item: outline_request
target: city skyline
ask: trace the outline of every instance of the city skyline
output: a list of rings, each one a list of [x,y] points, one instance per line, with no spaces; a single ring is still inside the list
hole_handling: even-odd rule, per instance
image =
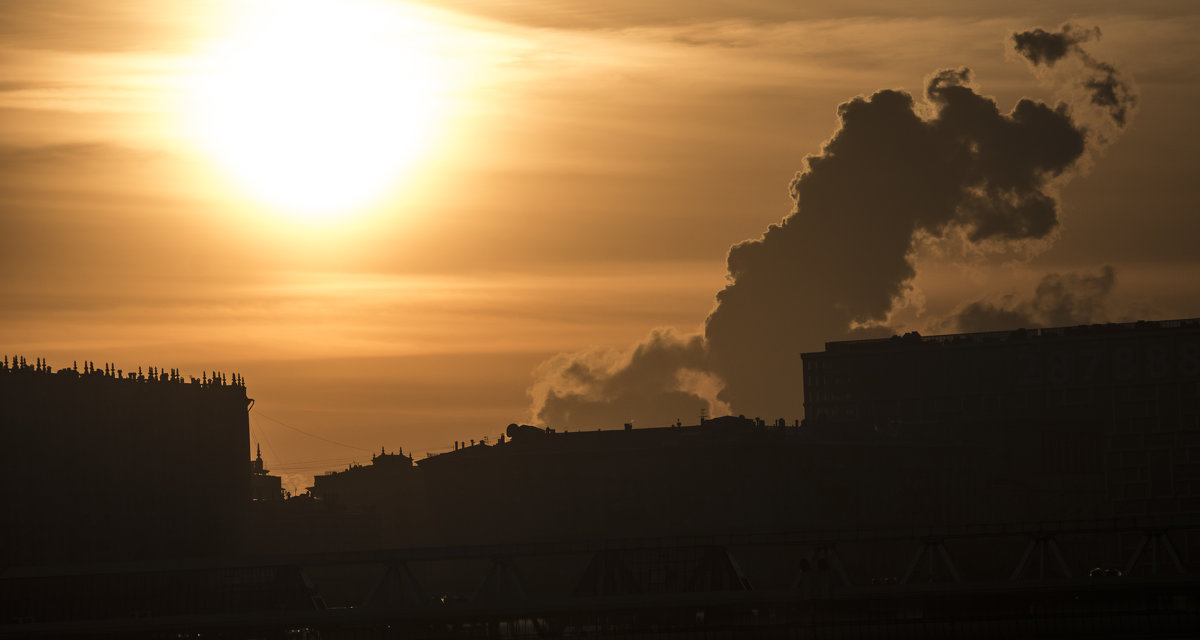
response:
[[[1196,121],[1200,12],[1179,3],[962,6],[924,2],[923,15],[900,14],[885,3],[860,2],[836,11],[769,2],[591,6],[583,3],[368,2],[105,4],[66,1],[8,4],[0,31],[0,205],[3,209],[2,349],[62,367],[79,360],[180,369],[185,376],[216,370],[242,373],[262,419],[251,412],[252,439],[296,489],[304,477],[402,447],[418,456],[502,431],[509,422],[536,421],[551,393],[571,401],[544,415],[569,428],[662,423],[649,407],[696,406],[686,423],[704,409],[793,420],[718,394],[723,385],[702,334],[726,280],[728,248],[759,237],[793,210],[788,184],[840,129],[839,105],[889,89],[907,92],[925,121],[936,117],[926,89],[941,70],[971,68],[961,83],[1008,114],[1024,96],[1052,108],[1065,102],[1087,145],[1042,186],[1060,213],[1046,230],[987,246],[931,225],[900,254],[912,270],[881,309],[847,311],[864,331],[954,332],[986,317],[1045,324],[1200,317]],[[1089,60],[1113,67],[1137,103],[1120,126],[1096,124],[1079,92]],[[1072,25],[1086,54],[1076,66],[1035,67],[1014,49],[1013,33]],[[796,339],[814,348],[842,336],[814,330]],[[628,365],[638,347],[654,361],[642,369]],[[806,306],[837,306],[807,290]]]

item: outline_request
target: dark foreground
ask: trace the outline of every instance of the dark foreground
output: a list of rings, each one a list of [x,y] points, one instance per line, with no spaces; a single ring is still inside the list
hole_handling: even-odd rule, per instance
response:
[[[47,570],[12,569],[0,581],[1,637],[226,638],[583,638],[668,637],[691,638],[1172,638],[1193,637],[1200,624],[1200,572],[1182,563],[1174,541],[1200,528],[1200,518],[1130,519],[926,529],[827,532],[385,550]]]

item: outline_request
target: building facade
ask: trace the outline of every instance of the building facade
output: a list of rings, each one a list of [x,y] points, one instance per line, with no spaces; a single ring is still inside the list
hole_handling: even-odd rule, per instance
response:
[[[944,437],[991,443],[1030,473],[1062,486],[1098,483],[1111,515],[1200,513],[1200,319],[1194,319],[931,336],[908,335],[884,339],[826,343],[825,351],[803,354],[805,411],[809,424],[901,434],[932,432]]]
[[[3,563],[10,565],[77,563],[210,555],[231,552],[239,543],[245,506],[250,497],[250,481],[245,466],[249,445],[246,389],[237,377],[185,379],[176,372],[124,373],[106,366],[100,371],[89,365],[55,370],[39,361],[32,365],[17,357],[11,364],[6,360],[0,368],[0,485],[5,489],[0,500]]]

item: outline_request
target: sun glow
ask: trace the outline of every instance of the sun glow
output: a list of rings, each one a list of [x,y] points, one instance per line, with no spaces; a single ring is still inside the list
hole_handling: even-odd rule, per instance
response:
[[[230,29],[204,52],[190,107],[191,130],[208,153],[249,196],[291,217],[312,220],[336,219],[369,206],[396,187],[431,148],[446,112],[446,97],[452,85],[453,66],[436,48],[446,42],[441,28],[401,5],[370,0],[287,0],[237,4],[239,12]]]

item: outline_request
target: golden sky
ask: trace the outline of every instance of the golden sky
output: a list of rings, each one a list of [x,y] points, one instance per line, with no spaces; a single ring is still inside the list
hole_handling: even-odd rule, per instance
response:
[[[214,370],[243,373],[255,402],[251,438],[295,489],[312,473],[367,460],[380,446],[423,454],[501,432],[508,422],[537,421],[548,388],[590,399],[569,426],[616,427],[627,418],[649,427],[662,417],[639,407],[676,405],[648,395],[623,406],[619,390],[649,380],[627,367],[634,349],[656,355],[655,377],[672,379],[695,421],[701,407],[769,417],[797,406],[799,394],[765,408],[731,405],[691,345],[725,284],[730,246],[759,236],[793,209],[788,182],[839,128],[838,104],[885,89],[903,89],[920,99],[932,73],[970,66],[973,88],[1007,112],[1023,97],[1082,106],[1067,68],[1035,69],[1012,50],[1013,32],[1068,23],[1102,30],[1085,44],[1088,55],[1113,65],[1137,92],[1136,113],[1120,131],[1090,124],[1087,152],[1046,189],[1058,202],[1061,223],[1045,238],[989,249],[942,239],[914,242],[908,261],[915,268],[883,324],[890,330],[952,331],[963,306],[976,300],[1035,318],[1093,321],[1200,316],[1199,182],[1200,10],[1185,2],[917,2],[798,3],[784,0],[675,2],[295,0],[289,1],[16,0],[0,6],[0,349],[64,367],[77,360],[182,369],[186,376]],[[1089,290],[1095,299],[1066,316],[1049,314],[1034,295],[1039,283]],[[840,303],[806,294],[810,308]],[[820,349],[815,333],[798,343]]]

